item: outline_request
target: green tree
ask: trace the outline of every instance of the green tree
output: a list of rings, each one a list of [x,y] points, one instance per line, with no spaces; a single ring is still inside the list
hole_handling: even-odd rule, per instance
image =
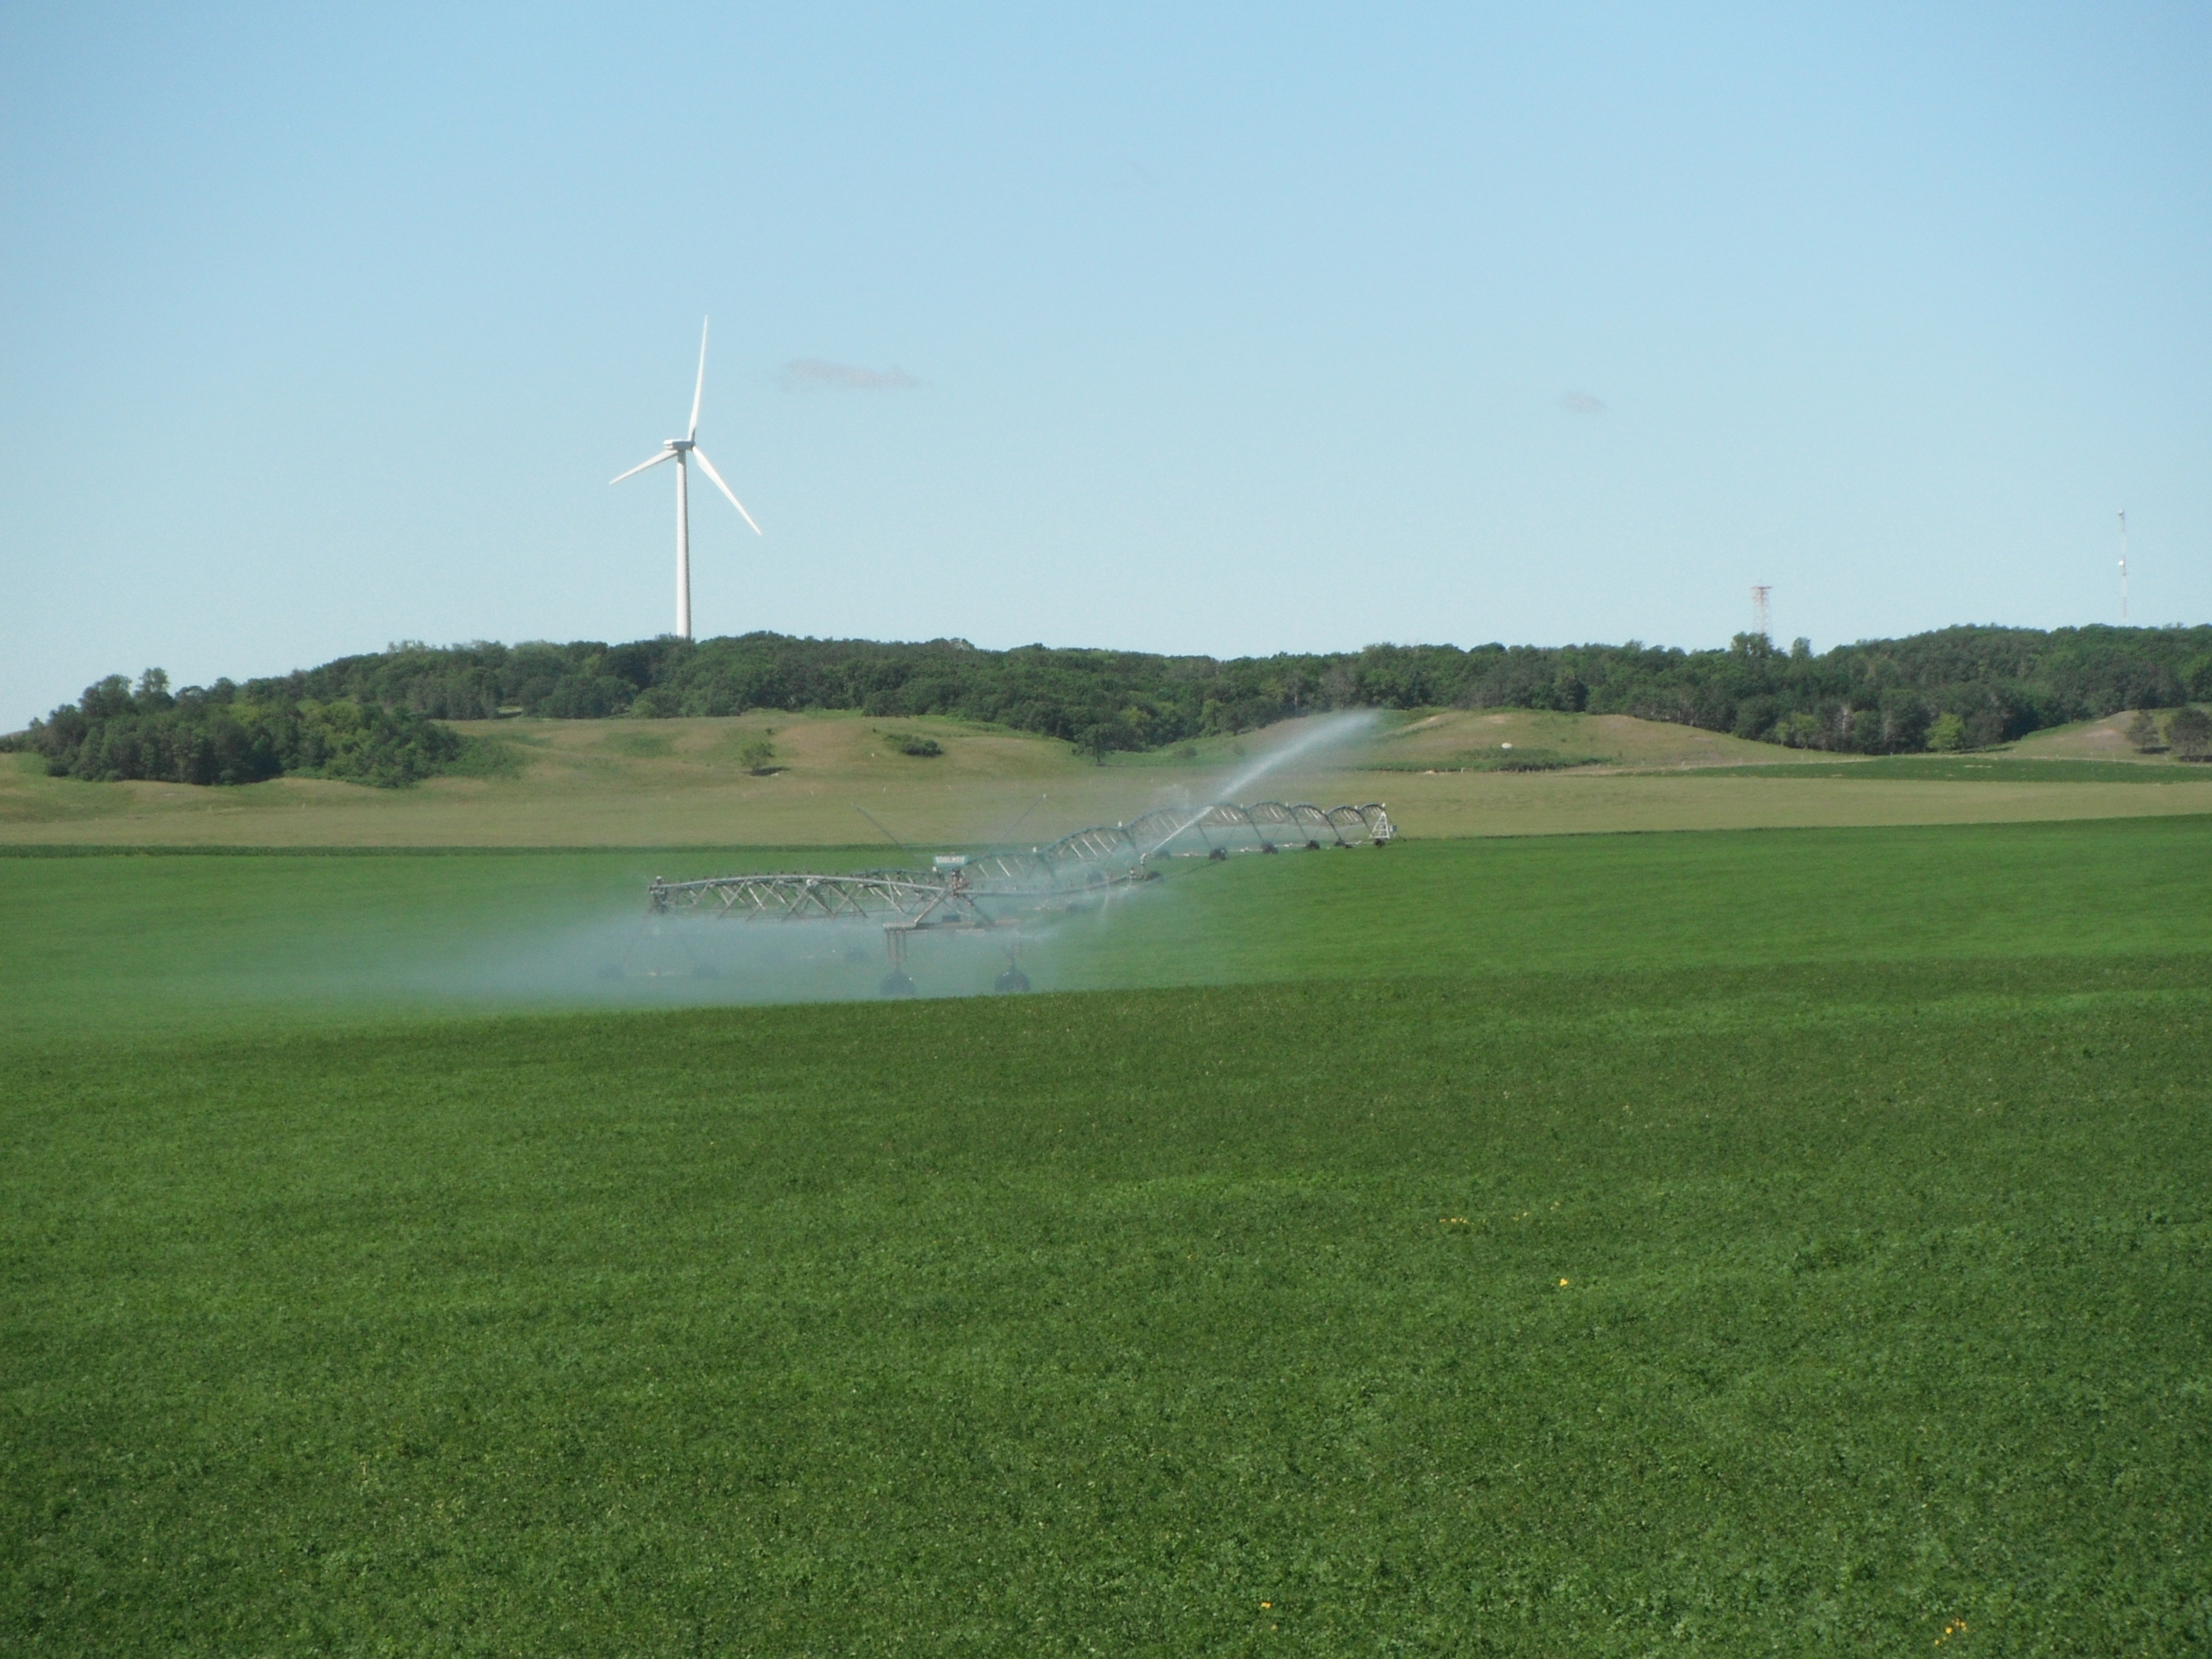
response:
[[[762,775],[776,769],[774,764],[775,753],[774,744],[765,734],[755,733],[745,738],[738,745],[737,757],[740,764],[754,775]]]
[[[2138,709],[2134,714],[2126,729],[2127,740],[2139,752],[2147,753],[2158,752],[2165,747],[2156,720],[2148,711]]]
[[[1825,747],[1823,726],[1818,717],[1813,713],[1800,711],[1792,714],[1774,729],[1778,739],[1787,746],[1808,749]]]
[[[1946,752],[1955,751],[1964,745],[1966,727],[1963,720],[1957,714],[1947,712],[1939,715],[1929,726],[1925,746],[1931,751]]]
[[[2176,711],[2168,720],[2166,735],[2172,750],[2178,759],[2197,762],[2212,760],[2212,714],[2195,707],[2185,707]]]

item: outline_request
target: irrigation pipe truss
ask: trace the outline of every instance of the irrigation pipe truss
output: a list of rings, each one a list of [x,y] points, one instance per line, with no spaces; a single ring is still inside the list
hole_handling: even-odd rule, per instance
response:
[[[1089,909],[1158,877],[1157,862],[1176,857],[1224,858],[1233,854],[1386,845],[1397,833],[1380,803],[1332,807],[1268,801],[1158,810],[1125,823],[1090,827],[1032,850],[936,858],[928,870],[877,870],[848,874],[784,872],[733,875],[674,882],[656,877],[647,889],[651,915],[716,917],[742,921],[873,921],[883,926],[892,971],[883,988],[886,994],[911,994],[915,987],[904,972],[905,942],[918,932],[949,929],[998,933],[1010,960],[998,989],[1027,989],[1018,965],[1023,922]]]

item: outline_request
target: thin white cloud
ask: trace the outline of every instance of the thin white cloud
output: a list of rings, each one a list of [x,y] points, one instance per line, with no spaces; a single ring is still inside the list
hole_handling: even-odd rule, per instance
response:
[[[1607,412],[1607,405],[1597,397],[1584,391],[1571,390],[1563,393],[1559,400],[1563,407],[1577,416],[1592,416],[1601,415]]]
[[[801,358],[785,363],[778,377],[785,390],[793,392],[826,390],[880,392],[901,391],[915,388],[921,383],[896,365],[881,371],[815,358]]]

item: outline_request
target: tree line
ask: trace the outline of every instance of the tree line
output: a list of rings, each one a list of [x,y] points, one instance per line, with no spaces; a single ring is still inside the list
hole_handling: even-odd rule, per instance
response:
[[[1801,747],[1871,754],[1992,744],[2051,726],[2133,708],[2167,708],[2212,696],[2212,628],[2034,629],[1962,626],[1898,640],[1855,642],[1816,655],[1802,639],[1784,650],[1758,635],[1741,635],[1725,649],[1691,651],[1638,644],[1529,647],[1373,646],[1360,651],[1223,659],[1034,645],[990,652],[955,639],[913,643],[808,639],[761,633],[693,642],[667,637],[628,643],[401,645],[265,683],[301,698],[347,698],[443,718],[725,715],[754,708],[857,710],[878,719],[951,714],[1110,750],[1136,750],[1257,727],[1286,717],[1341,708],[1506,707],[1632,714]]]
[[[1872,754],[1985,747],[2072,720],[2212,699],[2212,628],[2098,628],[2047,630],[1966,626],[1814,652],[1804,639],[1780,649],[1761,635],[1739,635],[1727,648],[1698,651],[1642,645],[1370,647],[1363,650],[1225,659],[1032,645],[992,652],[956,639],[902,644],[753,634],[703,641],[397,646],[279,677],[168,694],[165,677],[106,680],[15,739],[70,775],[240,782],[292,769],[372,782],[404,782],[466,764],[465,743],[438,722],[520,714],[559,719],[735,714],[749,709],[857,711],[876,718],[951,715],[1060,738],[1100,756],[1253,729],[1285,718],[1343,708],[1513,708],[1629,714],[1802,748]]]
[[[499,747],[471,739],[405,707],[349,698],[307,699],[260,682],[245,688],[226,680],[173,694],[165,672],[149,668],[135,685],[121,675],[106,677],[7,743],[44,757],[49,774],[97,781],[144,780],[210,785],[254,783],[291,773],[386,787],[402,787],[441,773],[498,769]]]

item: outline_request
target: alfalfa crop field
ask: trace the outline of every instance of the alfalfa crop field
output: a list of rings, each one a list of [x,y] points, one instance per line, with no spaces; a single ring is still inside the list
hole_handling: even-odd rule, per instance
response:
[[[719,977],[592,981],[590,964],[636,944],[639,884],[654,871],[789,864],[774,850],[101,854],[0,857],[0,1644],[53,1653],[2191,1654],[2212,1646],[2212,817],[1448,839],[1193,866],[1033,951],[1036,995],[872,1000],[880,959],[717,957]],[[916,957],[925,991],[979,989],[988,962]]]

